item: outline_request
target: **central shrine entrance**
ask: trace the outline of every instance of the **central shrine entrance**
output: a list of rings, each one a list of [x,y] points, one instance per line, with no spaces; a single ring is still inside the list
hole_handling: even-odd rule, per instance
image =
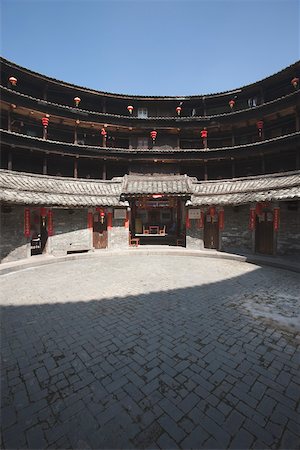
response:
[[[182,220],[184,207],[184,201],[179,197],[156,194],[152,195],[136,197],[131,200],[131,215],[130,228],[131,238],[139,239],[139,243],[142,245],[182,245],[184,242],[184,221]]]

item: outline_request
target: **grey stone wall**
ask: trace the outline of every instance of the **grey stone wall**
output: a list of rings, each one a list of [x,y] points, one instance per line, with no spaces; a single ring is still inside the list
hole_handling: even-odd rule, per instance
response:
[[[1,210],[0,243],[1,262],[7,262],[25,258],[30,255],[29,239],[25,238],[24,233],[24,206],[12,206],[10,207],[2,206]]]
[[[227,252],[239,252],[252,253],[253,249],[252,238],[252,233],[249,229],[249,215],[250,205],[241,205],[243,206],[234,207],[232,206],[224,207],[224,230],[220,231],[220,250]]]
[[[204,228],[200,229],[196,226],[198,221],[193,219],[190,219],[190,226],[191,227],[186,230],[186,248],[191,249],[199,250],[203,250],[204,248],[203,235],[203,229]]]
[[[113,217],[113,227],[110,229],[108,229],[108,248],[111,249],[124,249],[129,247],[129,229],[124,227],[124,219],[114,219]]]
[[[280,224],[279,229],[277,235],[277,255],[292,254],[300,254],[300,201],[296,202],[280,202],[278,206],[280,207]]]
[[[77,251],[92,250],[92,230],[87,228],[87,209],[75,209],[71,210],[59,209],[53,209],[53,217],[54,235],[48,239],[48,252],[54,255],[61,255],[65,254],[69,251]]]

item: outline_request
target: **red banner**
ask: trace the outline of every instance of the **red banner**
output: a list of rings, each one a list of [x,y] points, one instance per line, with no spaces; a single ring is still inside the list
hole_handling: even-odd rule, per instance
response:
[[[215,206],[214,208],[213,206],[209,208],[209,215],[212,217],[214,217],[216,212]]]
[[[126,217],[124,222],[124,226],[127,230],[129,227],[129,216],[127,210],[126,212]]]
[[[24,210],[24,234],[26,238],[30,237],[30,209],[26,208]]]
[[[224,211],[222,210],[220,211],[219,212],[219,229],[222,230],[224,229]]]
[[[48,236],[53,236],[53,214],[52,210],[48,210],[47,218],[48,220]]]
[[[40,213],[41,217],[46,217],[47,213],[47,212],[46,208],[42,207],[40,209]]]
[[[200,214],[200,218],[198,220],[198,229],[202,229],[204,226],[204,214],[201,210]]]
[[[189,229],[190,227],[190,225],[189,212],[190,211],[186,210],[186,229]]]
[[[110,212],[108,213],[107,214],[107,229],[111,229],[113,226],[112,213]]]
[[[249,224],[249,228],[252,232],[255,228],[256,212],[256,210],[252,208],[250,209]]]
[[[87,223],[87,227],[89,228],[93,228],[93,214],[92,212],[88,212]]]
[[[280,218],[280,208],[274,208],[273,213],[273,230],[277,232],[279,228]]]

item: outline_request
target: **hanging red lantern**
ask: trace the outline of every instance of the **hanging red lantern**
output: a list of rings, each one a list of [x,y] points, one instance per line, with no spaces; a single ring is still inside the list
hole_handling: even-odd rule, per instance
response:
[[[209,215],[212,217],[214,217],[216,213],[216,208],[212,206],[212,207],[209,208]]]
[[[235,105],[235,100],[231,99],[229,102],[229,105],[231,109],[233,109]]]
[[[9,82],[10,82],[12,86],[16,86],[17,84],[17,78],[16,78],[12,76],[9,78]]]
[[[255,228],[256,211],[254,208],[252,208],[250,209],[249,222],[249,230],[253,231]]]
[[[219,229],[222,230],[224,229],[224,210],[220,210],[219,213]]]
[[[75,105],[77,108],[81,100],[78,96],[74,98]]]
[[[263,128],[264,126],[264,122],[262,120],[258,120],[260,121],[257,121],[257,126],[259,137],[263,136],[262,135]]]
[[[157,136],[157,132],[154,130],[150,132],[150,135],[153,141],[154,142]]]
[[[182,108],[180,106],[179,105],[177,108],[176,106],[176,110],[178,117],[181,113]]]
[[[277,232],[279,228],[280,216],[280,208],[278,207],[273,209],[273,230]]]
[[[41,120],[42,122],[42,125],[45,127],[43,128],[47,128],[49,123],[49,115],[44,116]]]
[[[53,214],[52,210],[49,209],[48,212],[47,216],[48,220],[47,219],[48,231],[48,236],[52,236],[53,234]]]
[[[29,208],[25,208],[24,211],[24,234],[26,238],[30,237],[30,210]]]
[[[201,129],[201,137],[202,139],[206,139],[208,135],[208,133],[205,127],[202,131]]]
[[[292,86],[293,86],[296,90],[299,84],[299,79],[298,77],[294,77],[291,81]]]
[[[134,107],[132,105],[128,105],[127,107],[127,111],[128,110],[130,114],[132,114]]]
[[[99,212],[100,214],[100,221],[102,225],[104,222],[105,215],[105,211],[102,209],[101,208]]]
[[[103,129],[102,127],[101,131],[101,135],[106,138],[107,137],[107,133],[104,127]]]

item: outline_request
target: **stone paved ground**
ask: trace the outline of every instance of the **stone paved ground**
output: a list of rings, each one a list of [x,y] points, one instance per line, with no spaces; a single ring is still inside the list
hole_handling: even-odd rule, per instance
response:
[[[2,448],[268,448],[299,449],[299,358],[296,314],[299,310],[299,274],[237,262],[203,258],[129,255],[60,263],[1,276],[2,330]]]

